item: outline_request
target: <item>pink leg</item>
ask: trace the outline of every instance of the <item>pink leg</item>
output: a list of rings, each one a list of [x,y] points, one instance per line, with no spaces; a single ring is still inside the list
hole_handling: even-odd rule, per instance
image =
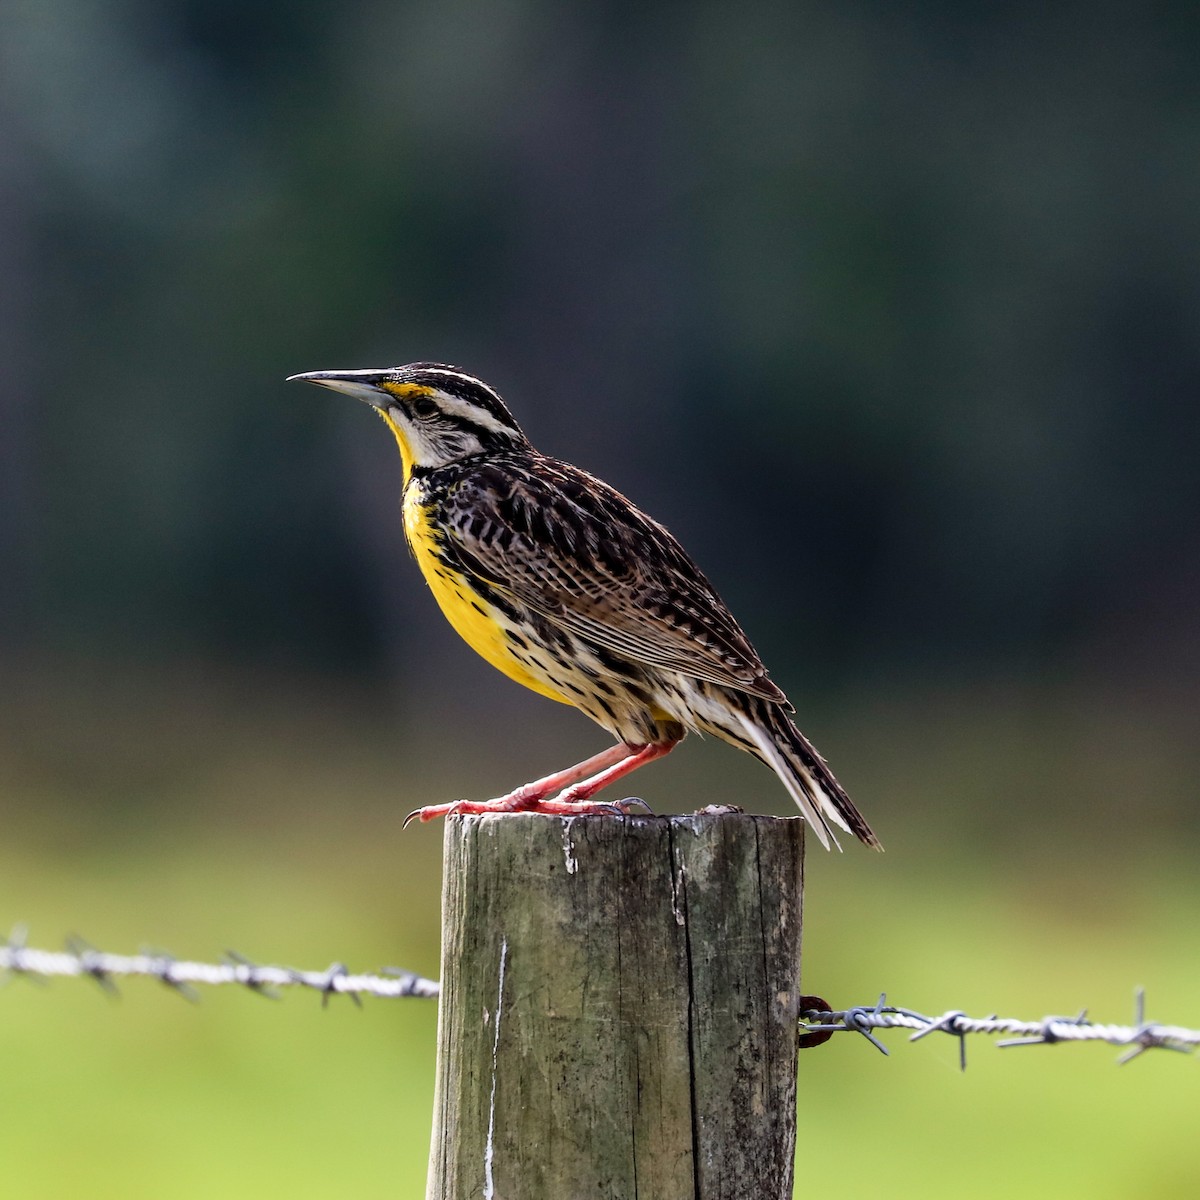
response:
[[[542,800],[577,782],[627,759],[637,749],[625,743],[619,743],[575,765],[518,788],[504,798],[513,800],[522,808]]]
[[[588,776],[624,762],[637,753],[639,748],[621,742],[577,764],[524,785],[506,795],[486,801],[460,801],[444,804],[427,806],[414,811],[405,818],[404,825],[415,819],[427,821],[455,813],[477,813],[540,810],[542,801],[547,797]]]
[[[611,813],[616,806],[609,804],[596,804],[591,802],[591,798],[598,791],[647,764],[670,753],[679,742],[671,742],[648,744],[640,747],[626,747],[636,752],[590,777],[568,787],[553,799],[540,801],[536,811],[555,814],[578,815],[596,812]]]

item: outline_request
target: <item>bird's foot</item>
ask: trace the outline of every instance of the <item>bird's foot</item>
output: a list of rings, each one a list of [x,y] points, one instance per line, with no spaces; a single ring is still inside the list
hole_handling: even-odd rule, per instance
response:
[[[630,797],[615,801],[603,802],[593,801],[587,798],[575,800],[567,798],[567,794],[571,789],[552,799],[542,801],[529,810],[548,814],[568,816],[595,815],[623,816],[636,815],[653,815],[653,811],[647,802],[639,797]]]
[[[454,802],[425,806],[411,812],[404,818],[403,827],[406,828],[414,820],[426,822],[442,817],[467,814],[507,813],[523,811],[536,811],[538,800],[522,795],[519,790],[508,795],[484,801],[459,800]]]
[[[423,807],[408,813],[403,822],[404,829],[413,821],[426,822],[453,815],[526,812],[560,816],[601,815],[623,816],[636,814],[653,815],[652,810],[645,800],[639,797],[631,797],[611,802],[594,802],[586,798],[573,801],[566,797],[571,788],[551,799],[533,797],[518,790],[508,795],[485,801],[473,801],[465,800]]]

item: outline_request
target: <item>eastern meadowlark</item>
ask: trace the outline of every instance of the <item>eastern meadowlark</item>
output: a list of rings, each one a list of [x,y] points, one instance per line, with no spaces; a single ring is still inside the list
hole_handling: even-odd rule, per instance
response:
[[[425,820],[455,812],[533,811],[560,814],[621,810],[591,800],[602,788],[672,750],[689,729],[714,735],[759,758],[779,776],[819,839],[828,848],[835,824],[878,849],[878,839],[821,758],[788,715],[793,710],[726,606],[673,536],[612,487],[580,469],[535,451],[494,388],[450,365],[420,362],[389,369],[318,371],[289,377],[347,393],[374,406],[398,441],[403,467],[403,521],[408,544],[445,617],[468,644],[503,673],[544,696],[578,707],[618,741],[611,749],[494,799],[427,806],[412,814]]]

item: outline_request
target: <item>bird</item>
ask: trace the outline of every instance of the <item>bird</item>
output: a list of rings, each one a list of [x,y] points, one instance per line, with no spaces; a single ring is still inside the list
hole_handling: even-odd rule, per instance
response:
[[[421,361],[391,368],[310,371],[287,377],[344,393],[369,404],[389,427],[399,447],[402,471],[402,522],[408,545],[444,616],[461,637],[490,664],[533,691],[581,710],[616,739],[612,747],[493,799],[426,805],[405,819],[429,820],[458,813],[533,812],[564,815],[631,812],[640,799],[604,804],[592,799],[602,789],[673,750],[689,731],[714,736],[756,757],[775,772],[824,847],[839,846],[835,826],[879,850],[879,840],[821,757],[790,717],[794,710],[716,590],[671,533],[614,488],[586,471],[536,451],[497,391],[479,378],[449,364]]]

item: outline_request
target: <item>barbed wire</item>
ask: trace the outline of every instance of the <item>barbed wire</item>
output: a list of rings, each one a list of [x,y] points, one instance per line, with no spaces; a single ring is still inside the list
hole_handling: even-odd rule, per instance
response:
[[[27,929],[18,927],[0,947],[0,977],[87,977],[112,994],[118,993],[117,978],[150,977],[193,1001],[200,997],[194,985],[235,985],[275,999],[282,988],[297,987],[319,992],[325,1005],[331,996],[346,995],[359,1004],[363,995],[381,998],[437,998],[440,984],[409,971],[388,967],[375,974],[351,973],[342,962],[319,971],[258,964],[230,950],[219,964],[181,960],[161,951],[145,951],[132,956],[98,951],[78,937],[68,939],[65,951],[47,951],[26,945]],[[997,1045],[1002,1048],[1075,1042],[1101,1042],[1128,1048],[1118,1061],[1123,1064],[1153,1048],[1192,1053],[1200,1044],[1200,1030],[1146,1021],[1144,989],[1135,991],[1134,1022],[1130,1025],[1090,1022],[1085,1009],[1073,1017],[1051,1015],[1038,1020],[970,1016],[957,1009],[935,1016],[889,1004],[883,994],[874,1005],[834,1009],[818,996],[801,996],[801,1048],[822,1044],[836,1033],[859,1033],[886,1056],[889,1052],[874,1032],[908,1028],[913,1042],[938,1032],[959,1040],[960,1066],[966,1070],[966,1035],[1006,1035]]]
[[[854,1032],[862,1035],[886,1056],[890,1052],[872,1031],[899,1028],[914,1030],[909,1039],[912,1043],[934,1033],[943,1033],[959,1039],[960,1069],[966,1070],[966,1035],[1009,1035],[997,1044],[1001,1048],[1081,1042],[1101,1042],[1130,1048],[1117,1061],[1123,1065],[1150,1049],[1164,1049],[1191,1054],[1200,1043],[1200,1030],[1145,1021],[1145,989],[1135,990],[1134,1021],[1132,1025],[1090,1022],[1084,1009],[1075,1016],[1048,1016],[1036,1021],[990,1016],[977,1019],[955,1009],[936,1017],[886,1003],[886,995],[881,994],[876,1005],[833,1010],[818,996],[801,997],[801,1048],[819,1045],[835,1033]]]
[[[139,976],[153,978],[193,1001],[200,997],[193,985],[239,985],[262,995],[277,999],[279,988],[298,987],[321,992],[323,1005],[334,995],[347,995],[358,1004],[363,994],[382,998],[437,997],[440,984],[414,973],[387,967],[378,974],[352,974],[343,963],[334,963],[321,972],[257,964],[230,950],[220,963],[184,961],[160,951],[144,951],[135,955],[120,955],[98,951],[79,938],[68,939],[65,951],[47,951],[26,946],[26,930],[20,926],[0,948],[0,972],[8,976],[39,978],[59,976],[89,977],[113,995],[117,992],[116,978]]]

